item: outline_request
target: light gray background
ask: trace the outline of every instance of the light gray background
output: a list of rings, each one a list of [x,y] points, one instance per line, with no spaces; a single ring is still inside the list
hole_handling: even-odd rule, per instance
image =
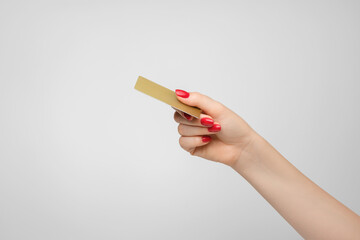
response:
[[[179,147],[177,128],[171,108],[133,89],[137,76],[142,75],[169,88],[202,92],[220,101],[239,114],[298,168],[332,195],[356,212],[360,212],[359,170],[360,114],[360,5],[359,1],[93,1],[3,1],[0,6],[0,239],[301,239],[298,235],[244,179],[228,167],[191,156]]]

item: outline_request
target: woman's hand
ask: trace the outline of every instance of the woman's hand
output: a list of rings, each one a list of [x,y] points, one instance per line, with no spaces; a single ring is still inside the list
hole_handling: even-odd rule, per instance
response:
[[[264,139],[253,130],[243,119],[221,104],[204,95],[194,92],[190,93],[180,90],[176,90],[177,98],[185,104],[198,107],[204,111],[200,119],[195,119],[181,112],[175,112],[175,121],[179,123],[180,145],[187,151],[194,155],[229,165],[246,179],[305,239],[360,239],[360,217],[335,199],[306,177],[289,162]]]
[[[179,123],[178,130],[181,136],[179,140],[181,147],[193,155],[201,157],[210,160],[223,163],[232,167],[236,164],[245,166],[251,160],[247,153],[253,138],[256,134],[252,128],[240,117],[232,111],[220,103],[206,96],[196,92],[188,92],[181,90],[176,90],[175,92],[179,101],[190,106],[195,106],[203,110],[203,114],[201,114],[200,119],[196,119],[185,113],[177,111],[174,116],[175,121]]]

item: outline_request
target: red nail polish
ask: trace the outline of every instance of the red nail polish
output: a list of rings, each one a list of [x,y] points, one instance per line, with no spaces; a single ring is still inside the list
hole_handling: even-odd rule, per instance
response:
[[[184,115],[187,120],[191,120],[192,118],[192,116],[186,113],[184,113]]]
[[[200,121],[202,125],[207,126],[213,126],[214,122],[213,119],[206,117],[204,119],[203,117]]]
[[[220,124],[214,124],[213,126],[208,128],[208,131],[211,132],[218,132],[222,129],[221,128]]]
[[[209,136],[202,136],[202,142],[207,143],[205,142],[210,142],[211,141],[211,137]]]
[[[177,89],[176,88],[175,92],[177,96],[184,98],[188,98],[190,94],[187,92],[183,90]]]

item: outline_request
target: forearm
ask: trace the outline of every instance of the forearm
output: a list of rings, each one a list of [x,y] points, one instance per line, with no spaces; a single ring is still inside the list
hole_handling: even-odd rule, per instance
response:
[[[307,178],[290,163],[265,140],[260,136],[255,134],[253,140],[241,155],[241,159],[232,167],[238,172],[291,224],[299,234],[308,239],[360,239],[360,217],[335,199]]]

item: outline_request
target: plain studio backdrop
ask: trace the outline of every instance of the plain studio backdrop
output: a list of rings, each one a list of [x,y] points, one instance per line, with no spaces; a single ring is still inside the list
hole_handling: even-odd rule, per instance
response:
[[[244,179],[229,167],[188,155],[178,144],[177,124],[173,120],[173,110],[167,105],[134,90],[136,79],[141,75],[169,88],[201,92],[221,102],[239,114],[302,172],[355,212],[360,213],[360,154],[359,150],[360,136],[360,1],[88,1],[2,1],[0,8],[0,239],[211,239],[301,239],[296,232]]]

